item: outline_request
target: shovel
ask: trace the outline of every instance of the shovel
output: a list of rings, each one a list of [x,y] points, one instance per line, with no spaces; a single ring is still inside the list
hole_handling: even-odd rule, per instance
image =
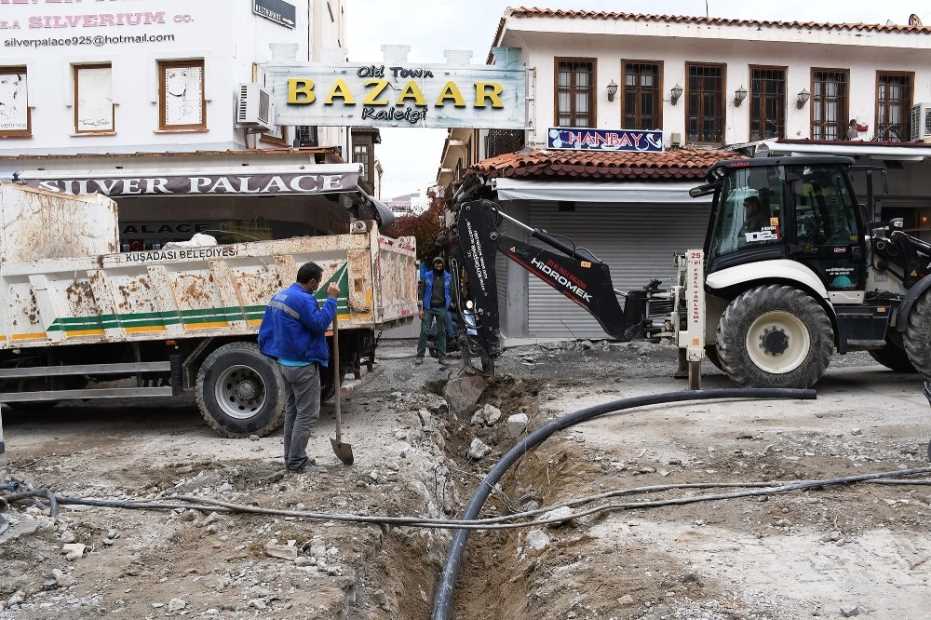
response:
[[[333,450],[336,455],[343,464],[347,465],[352,465],[354,461],[354,457],[351,445],[347,443],[342,442],[341,422],[341,376],[339,356],[338,321],[337,315],[334,315],[333,324],[333,373],[335,389],[336,433],[336,437],[330,439]]]

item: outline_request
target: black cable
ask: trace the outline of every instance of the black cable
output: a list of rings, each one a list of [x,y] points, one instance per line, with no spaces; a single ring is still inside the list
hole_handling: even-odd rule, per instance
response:
[[[513,464],[556,432],[607,414],[652,405],[686,401],[731,398],[746,398],[759,399],[774,398],[797,399],[813,399],[817,396],[815,390],[767,388],[732,388],[722,389],[675,392],[616,400],[577,411],[553,420],[522,439],[509,450],[492,468],[479,485],[461,519],[468,520],[477,518],[490,492]],[[461,566],[464,549],[469,537],[469,530],[457,529],[451,542],[443,572],[435,592],[432,620],[447,620],[453,603],[456,583]]]

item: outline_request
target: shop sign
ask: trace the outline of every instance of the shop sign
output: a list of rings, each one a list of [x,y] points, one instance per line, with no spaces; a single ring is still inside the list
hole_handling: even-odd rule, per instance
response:
[[[296,11],[295,6],[282,0],[253,0],[253,13],[275,23],[288,28],[294,29],[296,25]]]
[[[663,148],[663,131],[635,130],[614,130],[592,129],[558,128],[550,128],[547,133],[547,148],[558,150],[577,150],[611,152],[661,152]]]
[[[276,110],[276,125],[450,128],[527,129],[527,71],[519,66],[485,66],[415,65],[408,63],[403,65],[375,64],[331,66],[309,65],[267,66],[264,71]]]
[[[284,174],[269,174],[153,176],[104,178],[98,177],[37,180],[24,179],[24,184],[54,192],[74,194],[99,193],[113,197],[121,197],[137,195],[222,195],[226,194],[249,195],[315,194],[356,190],[359,173],[288,173]]]

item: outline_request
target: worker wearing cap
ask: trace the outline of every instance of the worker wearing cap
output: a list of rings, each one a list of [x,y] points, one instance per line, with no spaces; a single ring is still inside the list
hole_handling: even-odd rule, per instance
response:
[[[451,301],[451,276],[445,269],[445,262],[443,258],[438,256],[432,262],[433,267],[432,271],[422,273],[423,283],[423,296],[420,310],[421,330],[418,346],[416,364],[422,364],[425,355],[429,333],[432,325],[436,321],[436,345],[438,353],[438,361],[444,362],[446,351],[446,339],[447,317]]]

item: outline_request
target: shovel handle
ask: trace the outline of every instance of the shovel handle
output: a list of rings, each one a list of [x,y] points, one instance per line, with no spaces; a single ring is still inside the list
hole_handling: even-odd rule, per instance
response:
[[[334,314],[333,323],[333,378],[335,389],[336,438],[336,442],[341,442],[341,391],[340,387],[341,379],[339,351],[338,322],[338,311]]]

